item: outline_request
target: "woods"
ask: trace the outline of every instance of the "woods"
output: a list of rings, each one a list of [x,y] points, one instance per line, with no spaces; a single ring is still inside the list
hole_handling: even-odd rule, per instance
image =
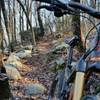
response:
[[[18,40],[16,39],[21,37],[19,33],[26,30],[30,29],[31,31],[32,40],[31,44],[35,46],[36,45],[36,41],[35,36],[36,38],[34,31],[35,31],[33,27],[40,28],[40,31],[39,36],[42,37],[44,36],[45,31],[50,32],[51,32],[55,35],[54,36],[61,31],[63,33],[67,34],[71,32],[76,35],[78,35],[80,38],[80,42],[82,42],[81,39],[80,32],[81,34],[80,27],[80,17],[78,16],[72,17],[72,22],[71,21],[71,16],[69,20],[69,15],[64,16],[61,18],[57,18],[53,16],[53,13],[51,13],[45,10],[37,11],[37,8],[42,4],[36,1],[37,2],[35,2],[31,0],[27,1],[29,2],[17,0],[9,1],[10,0],[6,1],[7,2],[1,0],[1,9],[2,13],[1,21],[4,20],[4,23],[1,24],[3,31],[1,32],[6,31],[7,36],[6,39],[4,37],[4,41],[3,46],[5,43],[7,48],[8,47],[10,51],[14,51],[14,45],[18,43],[16,42],[20,42],[21,44],[21,39]],[[99,9],[99,5],[98,1],[96,2],[95,0],[91,0],[90,3],[90,5],[91,7]],[[77,2],[81,2],[84,3],[84,1],[80,0],[78,1],[74,0]],[[72,29],[71,27],[71,24],[69,23],[72,23]],[[89,1],[85,2],[85,3],[89,3],[87,2]],[[70,24],[70,28],[69,25],[66,24]],[[74,29],[78,29],[77,31]],[[83,46],[79,47],[82,48],[82,47]],[[97,6],[96,4],[97,2]],[[76,24],[77,22],[77,26]],[[75,30],[72,30],[73,29]]]
[[[69,14],[64,15],[60,17],[58,17],[54,16],[54,12],[53,11],[49,11],[45,9],[38,10],[38,8],[42,5],[49,5],[49,4],[32,0],[0,0],[0,55],[4,55],[0,57],[0,77],[1,77],[3,73],[7,74],[9,79],[5,80],[4,79],[4,84],[2,83],[0,78],[0,81],[0,100],[5,100],[5,98],[11,98],[11,100],[13,100],[13,98],[22,98],[17,100],[26,100],[27,98],[30,100],[47,100],[47,94],[49,93],[49,89],[56,71],[59,70],[59,66],[63,68],[64,68],[65,64],[66,54],[68,57],[68,52],[69,46],[64,42],[71,39],[71,37],[76,36],[79,38],[79,42],[75,48],[73,56],[73,62],[72,64],[74,65],[81,55],[86,51],[88,47],[93,46],[95,46],[88,42],[96,33],[95,29],[91,31],[90,36],[89,38],[88,36],[87,42],[85,39],[88,34],[89,30],[93,27],[93,25],[98,23],[100,20],[93,17],[83,12],[78,9],[77,12]],[[80,3],[93,8],[97,10],[98,11],[100,11],[100,1],[98,0],[59,0],[62,2],[69,3],[67,2],[72,1]],[[7,71],[3,72],[2,72],[3,68]],[[14,73],[17,73],[16,76],[13,76]],[[32,94],[36,94],[40,96],[35,96]],[[3,93],[2,94],[3,88],[5,92]],[[19,90],[14,88],[18,88],[19,86]],[[36,90],[33,89],[35,86]],[[20,84],[24,84],[23,86]],[[61,11],[63,12],[62,8]],[[86,42],[87,44],[84,43]],[[47,93],[44,92],[46,91]],[[8,94],[7,96],[5,95]],[[44,95],[39,95],[42,94]],[[3,95],[4,97],[1,96]],[[39,98],[41,99],[36,99]]]

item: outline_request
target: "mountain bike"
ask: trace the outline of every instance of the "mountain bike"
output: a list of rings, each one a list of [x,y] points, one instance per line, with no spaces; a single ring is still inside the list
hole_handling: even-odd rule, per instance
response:
[[[100,97],[97,96],[97,94],[100,94],[100,90],[95,94],[88,94],[84,93],[84,90],[85,86],[90,78],[91,73],[95,72],[96,73],[100,74],[100,59],[98,55],[99,53],[100,55],[100,49],[98,49],[100,42],[99,43],[100,37],[99,32],[100,34],[100,29],[97,28],[98,25],[100,25],[100,23],[96,25],[91,29],[92,31],[95,27],[97,31],[97,35],[95,41],[94,45],[95,44],[96,44],[93,48],[89,48],[81,57],[77,63],[76,67],[75,67],[68,65],[59,73],[55,76],[55,78],[51,87],[51,90],[49,94],[48,100],[100,100]],[[66,14],[70,14],[80,16],[78,13],[86,13],[96,18],[100,19],[100,12],[90,7],[88,7],[79,3],[74,2],[70,2],[66,4],[58,0],[34,0],[37,1],[43,2],[46,3],[50,4],[48,5],[44,5],[39,7],[39,9],[44,8],[50,11],[53,11],[55,16],[58,17],[60,17]],[[98,58],[96,61],[92,59],[89,59],[93,62],[89,64],[88,65],[87,57],[89,57],[89,55],[94,55],[94,53],[97,54],[97,58]],[[72,60],[71,58],[70,62]],[[89,34],[91,31],[88,33]]]
[[[69,45],[69,47],[67,51],[68,51],[68,55],[66,65],[64,69],[62,70],[57,71],[57,73],[55,75],[54,79],[52,83],[51,88],[49,95],[48,100],[51,100],[53,98],[59,98],[60,94],[61,94],[61,90],[64,83],[64,79],[65,81],[64,77],[65,73],[67,74],[67,78],[68,77],[72,70],[70,69],[73,67],[72,64],[73,60],[72,59],[73,55],[73,51],[74,47],[78,44],[79,40],[80,39],[76,36],[72,37],[70,40],[66,40],[65,43]],[[69,68],[67,70],[67,73],[66,73],[65,68]]]

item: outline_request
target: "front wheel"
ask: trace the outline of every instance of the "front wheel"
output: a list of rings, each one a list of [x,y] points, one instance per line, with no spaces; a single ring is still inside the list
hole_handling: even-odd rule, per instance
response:
[[[64,70],[60,70],[62,71],[57,72],[55,76],[51,86],[50,91],[48,98],[48,100],[60,100],[61,93],[64,80],[64,74],[65,74]]]

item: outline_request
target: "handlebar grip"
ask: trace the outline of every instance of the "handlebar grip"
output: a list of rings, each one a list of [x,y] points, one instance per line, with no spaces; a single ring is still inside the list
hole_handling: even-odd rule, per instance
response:
[[[66,4],[65,4],[58,0],[34,0],[32,1],[37,1],[46,3],[50,4],[55,5],[60,8],[65,9],[63,10],[67,9],[67,8]]]
[[[100,19],[100,12],[90,7],[88,7],[84,5],[73,1],[72,3],[72,1],[68,3],[69,6],[77,9],[77,8],[81,10],[94,17]]]
[[[66,11],[66,13],[61,10],[61,9],[54,5],[46,6],[48,5],[43,5],[39,7],[38,6],[38,10],[43,9],[43,8],[48,10],[49,11],[54,11],[54,15],[57,17],[60,17],[67,13]]]
[[[49,11],[54,11],[54,10],[51,6],[43,5],[39,7],[38,8],[37,10],[43,9],[43,8],[48,10]]]
[[[58,0],[34,0],[32,1],[37,1],[47,3],[54,5],[59,8],[63,9],[64,10],[72,11],[73,12],[78,12],[74,10],[76,9],[77,11],[77,9],[81,10],[90,15],[96,18],[100,19],[100,12],[99,12],[96,10],[90,7],[88,7],[84,5],[73,1],[74,2],[68,2],[70,3],[66,4]],[[48,8],[47,7],[47,9],[48,9]]]
[[[37,1],[47,3],[51,4],[53,1],[54,0],[34,0],[32,1]]]

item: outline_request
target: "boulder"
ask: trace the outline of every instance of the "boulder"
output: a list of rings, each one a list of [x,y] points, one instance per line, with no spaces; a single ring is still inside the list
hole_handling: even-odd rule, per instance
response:
[[[17,54],[13,53],[11,54],[10,55],[6,61],[5,62],[6,64],[10,64],[14,66],[12,67],[15,67],[19,69],[19,68],[23,68],[23,64],[21,62],[19,57],[15,55]]]
[[[15,54],[16,56],[22,59],[27,57],[31,57],[32,51],[31,50],[27,50],[23,49],[24,50],[17,51]]]
[[[44,93],[46,89],[42,84],[36,83],[34,84],[29,84],[25,85],[25,93],[28,95],[34,95],[43,94]]]
[[[4,64],[4,66],[6,70],[7,74],[9,78],[9,79],[18,80],[22,78],[19,72],[14,66],[15,65],[9,64]]]
[[[54,45],[54,46],[50,51],[50,52],[55,53],[62,52],[63,49],[63,51],[68,49],[69,47],[69,45],[64,42],[60,43],[61,44],[58,43]]]

